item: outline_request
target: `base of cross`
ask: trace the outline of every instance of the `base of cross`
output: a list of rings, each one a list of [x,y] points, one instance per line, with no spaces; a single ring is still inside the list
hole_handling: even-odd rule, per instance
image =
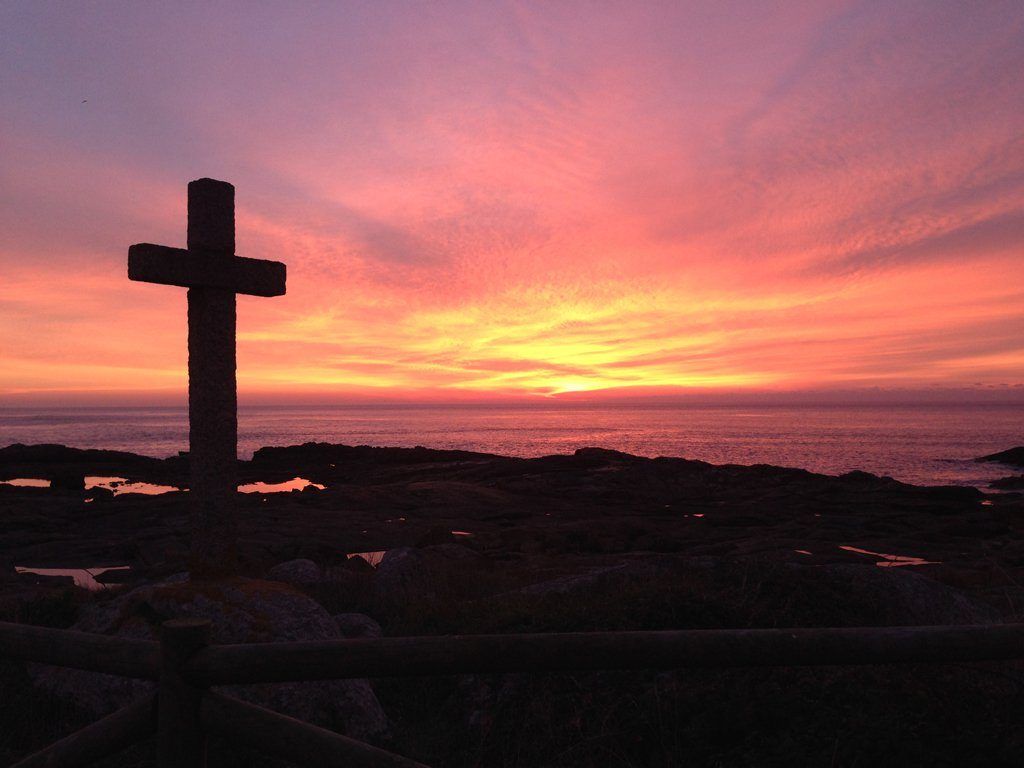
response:
[[[188,564],[191,581],[211,581],[239,575],[237,520],[237,473],[225,467],[215,477],[216,482],[211,485],[209,474],[198,461],[194,461],[190,469],[193,486],[206,481],[205,493],[195,493],[196,488],[190,488],[190,548]]]
[[[193,530],[188,557],[188,580],[192,582],[213,582],[234,577],[241,572],[238,550],[233,541],[222,546],[210,542],[210,529]]]

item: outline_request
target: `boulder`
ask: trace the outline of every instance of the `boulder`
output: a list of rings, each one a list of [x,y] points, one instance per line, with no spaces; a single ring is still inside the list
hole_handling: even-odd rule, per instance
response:
[[[357,555],[348,557],[340,564],[340,569],[351,572],[366,574],[371,574],[375,572],[374,566],[370,564],[368,560],[361,556]]]
[[[447,526],[437,525],[433,525],[415,542],[417,548],[453,543],[457,540]]]
[[[999,452],[976,458],[975,462],[996,462],[1024,468],[1024,446],[1019,446]]]
[[[320,567],[310,559],[296,559],[283,562],[271,568],[267,575],[268,580],[281,582],[294,585],[305,586],[318,583],[323,580],[323,573]]]
[[[374,582],[374,604],[379,611],[386,612],[404,607],[413,603],[434,599],[435,595],[431,573],[423,553],[413,547],[400,547],[389,550],[378,565]]]
[[[379,638],[383,636],[381,627],[375,620],[365,614],[357,613],[342,613],[334,616],[334,620],[345,638]]]
[[[1024,490],[1024,475],[1017,475],[996,479],[990,483],[990,488],[1001,490]]]
[[[93,578],[97,583],[105,585],[119,585],[128,583],[134,576],[132,569],[113,568],[95,574]]]
[[[823,567],[814,578],[818,587],[844,596],[843,602],[851,613],[859,613],[870,618],[873,625],[949,625],[999,623],[1000,618],[996,610],[965,593],[905,567],[880,567],[852,564],[837,564]]]
[[[39,574],[26,571],[16,573],[19,582],[27,584],[50,587],[73,587],[75,584],[73,575],[68,575]]]
[[[73,471],[60,471],[58,472],[52,472],[50,476],[51,484],[51,488],[58,490],[81,491],[85,490],[85,479],[84,474]]]
[[[169,582],[141,587],[110,601],[87,607],[74,630],[129,638],[157,639],[161,622],[172,618],[203,617],[213,621],[211,641],[215,644],[344,639],[338,624],[318,603],[286,584],[238,578],[216,583]],[[367,680],[342,680],[221,687],[227,693],[296,718],[341,731],[358,739],[377,739],[388,733],[388,721],[372,688]],[[153,683],[95,673],[36,665],[33,670],[37,685],[95,718],[126,704],[153,688]]]
[[[432,558],[440,558],[445,560],[464,561],[478,561],[483,559],[482,555],[476,551],[464,545],[457,543],[447,543],[429,546],[425,549],[423,553]]]
[[[647,562],[642,561],[621,563],[604,567],[592,568],[583,573],[571,574],[527,585],[509,594],[537,597],[580,595],[587,595],[609,591],[619,590],[629,585],[643,582],[658,575],[662,569],[658,559]]]
[[[94,502],[106,502],[112,500],[115,496],[114,492],[110,489],[97,486],[88,490],[87,499]]]

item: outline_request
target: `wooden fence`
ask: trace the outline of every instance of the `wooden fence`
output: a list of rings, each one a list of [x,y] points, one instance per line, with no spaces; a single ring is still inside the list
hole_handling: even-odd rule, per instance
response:
[[[164,622],[159,643],[0,622],[0,656],[156,681],[157,691],[15,764],[19,767],[66,768],[85,765],[156,734],[159,768],[193,768],[206,764],[206,736],[210,734],[296,762],[316,766],[415,767],[421,763],[210,690],[212,685],[396,676],[615,669],[657,669],[974,662],[1024,658],[1024,624],[879,628],[829,628],[661,631],[421,637],[209,646],[210,622],[196,618]]]

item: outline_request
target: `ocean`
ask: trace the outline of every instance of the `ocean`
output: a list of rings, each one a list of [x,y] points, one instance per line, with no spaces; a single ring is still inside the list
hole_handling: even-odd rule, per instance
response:
[[[861,470],[916,484],[949,484],[985,486],[992,480],[1013,473],[1004,466],[973,463],[973,457],[1024,444],[1024,407],[981,405],[946,406],[700,407],[669,405],[574,405],[506,406],[366,405],[360,406],[242,406],[239,411],[239,455],[248,459],[258,447],[320,441],[353,444],[460,449],[526,457],[571,452],[580,447],[599,446],[645,456],[675,456],[717,463],[766,463],[832,474]],[[187,448],[187,414],[183,408],[0,408],[0,444],[51,442],[79,447],[125,450],[158,457],[169,456]]]

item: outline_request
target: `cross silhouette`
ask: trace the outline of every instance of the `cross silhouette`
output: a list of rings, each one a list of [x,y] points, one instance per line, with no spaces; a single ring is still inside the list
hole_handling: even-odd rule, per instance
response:
[[[283,263],[235,256],[234,186],[226,182],[205,178],[188,183],[187,250],[144,243],[129,246],[128,275],[131,280],[187,287],[188,315],[189,437],[191,526],[192,530],[190,568],[192,579],[208,579],[233,574],[237,569],[236,519],[234,502],[237,491],[237,396],[236,373],[236,293],[270,297],[285,294],[286,268]]]

